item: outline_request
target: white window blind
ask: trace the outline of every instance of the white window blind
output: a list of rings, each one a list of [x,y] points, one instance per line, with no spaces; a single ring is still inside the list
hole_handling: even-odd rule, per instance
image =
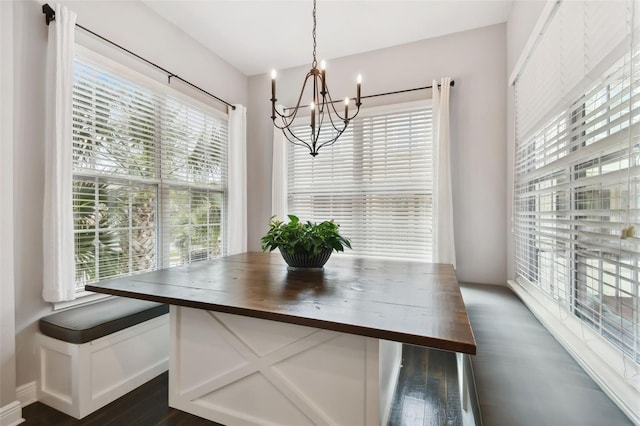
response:
[[[583,95],[593,82],[597,80],[628,50],[631,6],[634,0],[624,1],[617,0],[608,2],[598,1],[564,1],[560,3],[546,28],[535,49],[530,56],[525,69],[521,73],[517,81],[517,140],[525,139],[543,126],[557,113],[559,105],[568,105]]]
[[[303,149],[290,145],[288,169],[288,211],[303,220],[320,221],[333,219],[341,225],[341,232],[352,240],[354,255],[424,260],[431,259],[432,135],[431,108],[429,103],[419,102],[361,112],[335,144],[322,150],[314,159]],[[300,126],[295,132],[303,132],[309,126]]]
[[[515,169],[514,208],[516,269],[519,276],[537,287],[602,336],[636,364],[640,364],[639,278],[640,274],[640,102],[640,66],[638,36],[632,37],[638,22],[632,2],[562,2],[516,85],[516,113],[517,139]],[[553,63],[547,62],[553,57],[558,60]]]
[[[128,73],[106,61],[91,58],[78,57],[74,63],[73,124],[75,253],[78,291],[87,283],[218,256],[223,253],[223,225],[227,169],[227,121],[225,116],[132,73]]]

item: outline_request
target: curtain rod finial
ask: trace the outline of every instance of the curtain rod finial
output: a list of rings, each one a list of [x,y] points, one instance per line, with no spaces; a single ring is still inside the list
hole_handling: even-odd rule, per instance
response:
[[[45,13],[45,20],[47,27],[50,23],[50,22],[55,20],[55,10],[48,5],[50,4],[44,3],[46,4],[42,5],[42,11],[44,15]]]

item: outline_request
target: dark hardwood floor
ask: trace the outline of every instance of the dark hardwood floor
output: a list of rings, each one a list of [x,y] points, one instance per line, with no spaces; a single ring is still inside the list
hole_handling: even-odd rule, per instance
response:
[[[38,402],[23,408],[22,415],[25,420],[22,426],[69,426],[73,425],[92,426],[192,426],[217,425],[217,423],[168,407],[168,374],[166,372],[92,414],[80,420],[76,419]]]
[[[429,351],[417,346],[403,345],[403,366],[401,370],[390,418],[389,425],[396,426],[456,426],[461,425],[460,409],[456,370],[455,353],[433,350]],[[81,420],[77,420],[43,404],[37,402],[28,406],[23,409],[24,426],[69,426],[73,425],[94,426],[185,426],[218,425],[202,418],[168,407],[168,373],[165,373],[147,383]]]
[[[403,364],[398,381],[388,425],[399,426],[444,426],[461,426],[462,422],[456,359],[455,353],[435,350],[425,350],[425,348],[409,345],[403,345]]]

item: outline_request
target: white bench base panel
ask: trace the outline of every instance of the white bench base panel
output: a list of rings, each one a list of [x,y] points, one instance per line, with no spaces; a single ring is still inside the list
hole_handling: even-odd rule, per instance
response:
[[[169,343],[169,314],[158,317],[84,344],[75,344],[62,341],[37,333],[37,348],[39,359],[37,391],[38,400],[43,403],[78,419],[82,418],[113,401],[162,373],[168,369]]]

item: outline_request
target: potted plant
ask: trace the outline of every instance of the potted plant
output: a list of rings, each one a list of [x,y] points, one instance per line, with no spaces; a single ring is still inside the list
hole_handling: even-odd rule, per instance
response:
[[[333,250],[337,252],[344,251],[345,247],[351,248],[351,241],[339,234],[339,225],[330,220],[319,223],[313,223],[309,221],[302,223],[296,215],[288,215],[289,223],[285,223],[272,216],[270,222],[270,230],[261,238],[263,251],[278,249],[288,265],[292,267],[321,268],[328,260]]]

